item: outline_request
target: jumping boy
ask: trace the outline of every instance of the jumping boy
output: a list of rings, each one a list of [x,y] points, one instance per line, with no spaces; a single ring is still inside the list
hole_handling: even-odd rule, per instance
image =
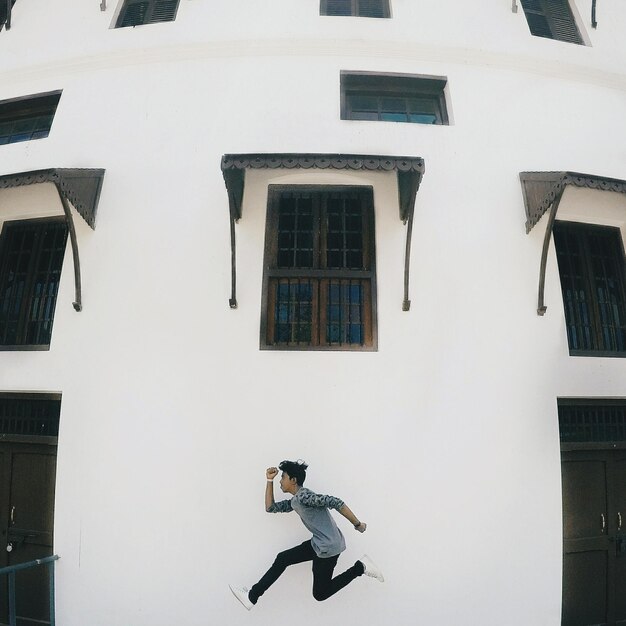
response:
[[[363,574],[383,582],[384,578],[376,565],[365,555],[346,571],[334,578],[332,577],[339,555],[346,548],[344,538],[330,513],[329,508],[335,509],[353,524],[355,530],[364,533],[367,527],[365,523],[361,522],[341,499],[332,496],[316,494],[303,486],[306,476],[307,465],[302,461],[282,461],[279,466],[282,471],[280,482],[281,491],[292,495],[292,499],[275,502],[274,497],[273,481],[280,469],[272,466],[266,470],[265,508],[268,513],[286,513],[295,510],[308,530],[313,534],[312,538],[295,547],[278,554],[272,566],[251,589],[229,586],[232,592],[247,610],[251,609],[265,592],[280,576],[288,566],[312,560],[313,580],[313,597],[322,602]]]

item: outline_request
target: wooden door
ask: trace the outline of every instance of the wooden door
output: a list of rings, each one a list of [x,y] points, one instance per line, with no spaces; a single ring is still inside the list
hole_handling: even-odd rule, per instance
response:
[[[56,461],[56,446],[13,443],[0,443],[0,568],[52,555]],[[19,626],[31,626],[49,623],[49,593],[47,568],[40,567],[16,573],[16,604]],[[0,620],[7,624],[8,601],[6,577],[0,581]]]
[[[589,451],[562,452],[563,521],[563,601],[562,626],[615,626],[626,623],[626,533],[622,521],[626,521],[626,451],[606,450]]]

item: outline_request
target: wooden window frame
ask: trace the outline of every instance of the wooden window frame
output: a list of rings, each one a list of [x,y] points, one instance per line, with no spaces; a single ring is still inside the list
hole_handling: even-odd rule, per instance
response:
[[[363,15],[359,14],[361,0],[349,0],[351,4],[351,11],[350,15],[342,15],[340,16],[328,14],[328,0],[320,0],[320,16],[339,17],[363,17],[373,19],[386,19],[391,17],[390,0],[380,0],[383,16]]]
[[[435,125],[449,125],[445,91],[447,81],[445,77],[392,73],[384,73],[349,71],[341,71],[340,77],[341,107],[341,119],[355,121],[390,121],[394,123],[402,123],[423,124],[422,122],[381,120],[381,112],[379,103],[379,120],[363,120],[353,118],[350,101],[351,97],[362,96],[409,98],[423,98],[432,100],[437,109],[437,121],[433,124],[424,124],[428,126]]]
[[[126,28],[175,21],[180,4],[180,0],[175,0],[176,5],[171,19],[165,20],[158,20],[154,21],[151,19],[157,4],[160,0],[123,0],[123,2],[119,13],[115,21],[115,28]],[[130,6],[147,3],[149,4],[143,21],[132,24],[122,24],[122,23]]]
[[[373,187],[366,185],[318,185],[268,185],[268,196],[264,256],[260,340],[260,349],[265,350],[302,351],[377,351],[376,262]],[[369,265],[368,270],[340,269],[325,269],[318,267],[314,269],[280,269],[276,267],[278,232],[278,208],[281,194],[303,192],[326,194],[337,193],[358,193],[363,195],[363,255]],[[325,344],[315,338],[323,336],[321,330],[325,325],[325,308],[322,302],[314,301],[313,307],[317,307],[319,316],[317,326],[314,318],[312,322],[312,338],[310,344],[273,344],[273,316],[269,312],[275,302],[271,293],[270,282],[281,278],[288,278],[309,280],[319,283],[330,280],[358,280],[369,281],[369,287],[364,284],[363,315],[364,344]],[[315,253],[319,257],[323,256],[320,240],[321,227],[318,222],[315,227],[316,236]]]
[[[27,141],[45,138],[49,136],[61,96],[62,90],[53,91],[42,93],[0,101],[0,125],[7,123],[11,123],[15,124],[21,121],[28,120],[43,116],[51,117],[49,126],[45,130],[46,134],[35,138],[31,135],[43,132],[41,129],[36,131],[31,131],[21,134],[30,134],[30,136],[14,140],[0,143],[0,146]]]
[[[563,9],[568,13],[568,17],[573,27],[572,32],[566,37],[558,36],[560,27],[558,23],[559,17],[555,15],[555,9],[551,7],[547,0],[530,0],[538,3],[542,6],[538,9],[525,6],[525,0],[521,0],[522,6],[531,35],[547,39],[580,45],[585,45],[582,34],[573,11],[569,0],[561,0]],[[550,32],[550,35],[533,32],[529,15],[534,15],[544,19]]]
[[[29,261],[29,267],[27,273],[27,281],[21,301],[18,323],[18,327],[21,329],[18,333],[20,337],[24,337],[25,332],[24,327],[27,322],[27,312],[29,307],[25,305],[31,302],[34,285],[35,276],[34,265],[41,253],[41,249],[37,243],[38,247],[35,255]],[[4,272],[3,264],[4,258],[4,245],[6,244],[5,229],[8,225],[17,226],[21,224],[46,223],[66,224],[66,218],[62,216],[55,216],[51,217],[5,221],[0,232],[0,279]],[[9,344],[0,343],[0,351],[46,351],[50,349],[50,343],[34,344],[25,343]],[[51,326],[50,335],[52,331],[56,309],[58,292],[55,296],[54,306],[52,310],[50,320]],[[63,266],[63,258],[59,270],[59,283],[62,272]],[[66,233],[66,236],[65,247],[69,238],[69,233]],[[65,256],[65,248],[62,255]]]
[[[618,231],[614,234],[618,237],[619,257],[614,262],[619,275],[617,279],[621,293],[621,301],[624,308],[626,308],[626,257],[621,230],[617,227],[599,224],[582,223],[565,220],[556,220],[555,229],[561,228],[580,233],[586,231],[583,237],[588,238],[590,229]],[[592,328],[593,340],[596,345],[604,345],[602,336],[601,315],[599,308],[596,291],[592,279],[594,274],[591,262],[588,240],[586,239],[582,244],[584,248],[582,261],[584,268],[582,278],[589,304],[590,324]],[[570,356],[615,357],[622,358],[626,357],[626,350],[607,350],[603,348],[593,349],[575,349],[571,346],[568,332],[568,346]],[[555,249],[557,253],[557,263],[559,267],[559,279],[562,289],[561,268],[558,261],[560,253],[555,239]],[[566,308],[565,299],[562,295],[563,300],[566,331],[570,325]]]

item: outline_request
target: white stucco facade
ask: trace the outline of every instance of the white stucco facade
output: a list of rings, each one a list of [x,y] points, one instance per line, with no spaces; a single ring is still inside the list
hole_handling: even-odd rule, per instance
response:
[[[540,255],[547,217],[526,235],[520,171],[572,171],[625,179],[626,9],[616,1],[600,2],[597,30],[590,27],[591,0],[571,2],[586,47],[531,36],[522,9],[513,14],[510,1],[391,0],[391,19],[319,17],[319,1],[181,0],[175,22],[114,30],[117,3],[100,12],[98,0],[16,1],[11,30],[0,32],[0,100],[63,89],[49,138],[0,146],[0,175],[56,167],[106,169],[94,231],[75,213],[82,274],[83,312],[73,311],[72,249],[66,251],[50,351],[0,352],[0,390],[62,393],[55,512],[57,623],[63,626],[268,625],[297,621],[301,624],[552,626],[560,625],[562,553],[561,476],[557,397],[626,397],[625,359],[569,356],[557,263],[553,244],[548,255],[545,317],[536,315]],[[374,188],[379,350],[372,352],[260,351],[259,334],[267,194],[269,184],[359,184]],[[310,462],[307,487],[342,497],[369,528],[363,536],[339,519],[349,547],[338,562],[341,570],[366,551],[385,571],[385,584],[361,579],[323,604],[311,599],[309,565],[292,568],[248,615],[230,594],[227,583],[252,584],[278,552],[308,537],[296,516],[268,516],[263,508],[264,468],[298,456]],[[412,241],[410,311],[402,312],[405,228],[399,217],[395,173],[279,169],[247,171],[242,218],[237,225],[237,310],[229,310],[230,260],[228,198],[219,163],[224,153],[291,153],[411,155],[425,159],[425,173],[417,196]],[[339,76],[342,70],[446,76],[449,126],[340,120]],[[567,188],[559,216],[626,227],[626,197],[615,193]],[[0,220],[63,213],[55,188],[49,184],[0,190]]]

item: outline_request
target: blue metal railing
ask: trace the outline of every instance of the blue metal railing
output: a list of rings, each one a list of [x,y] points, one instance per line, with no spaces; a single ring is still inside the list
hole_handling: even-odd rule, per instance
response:
[[[15,590],[16,589],[15,580],[17,571],[43,566],[47,566],[49,577],[49,606],[50,626],[55,626],[55,587],[54,564],[60,557],[56,555],[14,565],[8,567],[0,568],[0,577],[4,575],[8,575],[8,592],[9,614],[9,626],[17,626],[17,620]]]

